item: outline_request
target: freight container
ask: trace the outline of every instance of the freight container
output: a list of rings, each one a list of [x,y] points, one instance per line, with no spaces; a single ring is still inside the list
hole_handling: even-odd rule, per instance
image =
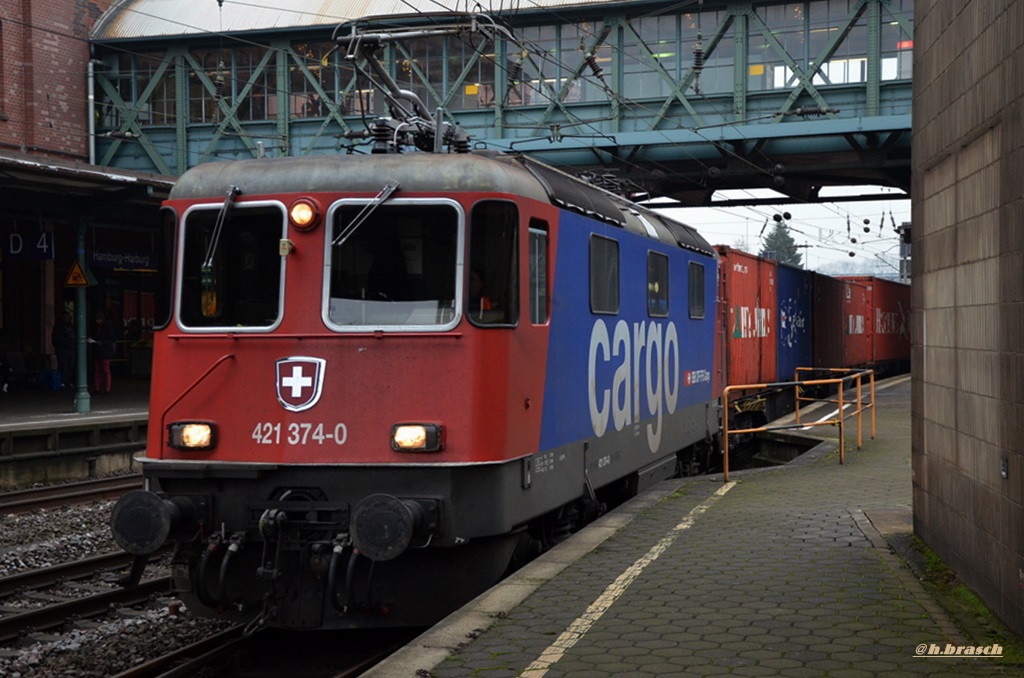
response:
[[[911,289],[909,285],[881,278],[866,276],[850,276],[842,279],[860,283],[867,286],[872,336],[872,349],[870,363],[877,371],[888,373],[895,373],[905,371],[909,368],[910,344],[910,311]]]
[[[844,367],[866,367],[872,363],[873,327],[871,321],[871,307],[869,301],[870,294],[868,285],[852,280],[843,280],[844,292],[844,308],[845,330],[843,337],[844,341]]]
[[[844,362],[845,330],[844,307],[844,281],[817,273],[812,273],[813,296],[812,313],[813,321],[812,325],[813,363],[815,367],[826,368],[842,367]]]
[[[813,367],[812,321],[812,272],[779,263],[777,270],[776,286],[777,290],[777,375],[779,381],[787,381],[794,378],[796,367]]]
[[[776,381],[777,375],[776,369],[777,353],[775,344],[777,335],[776,304],[776,262],[720,245],[716,248],[722,257],[721,308],[725,332],[725,360],[727,385],[766,383]]]

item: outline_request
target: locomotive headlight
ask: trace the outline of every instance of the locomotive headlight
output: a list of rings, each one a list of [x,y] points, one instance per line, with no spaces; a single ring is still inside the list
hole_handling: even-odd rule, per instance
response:
[[[391,445],[393,450],[408,452],[432,452],[442,450],[444,445],[443,434],[443,427],[437,424],[398,424],[392,427],[391,436]]]
[[[312,199],[303,197],[298,199],[292,203],[289,209],[289,220],[292,226],[301,231],[310,231],[318,225],[321,211],[318,203]]]
[[[198,451],[212,449],[216,444],[216,429],[214,424],[210,422],[177,422],[168,425],[168,446],[176,449]]]

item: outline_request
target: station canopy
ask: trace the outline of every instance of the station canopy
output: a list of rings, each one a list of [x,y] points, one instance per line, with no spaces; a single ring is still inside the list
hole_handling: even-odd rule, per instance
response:
[[[223,0],[222,4],[215,0],[123,0],[116,3],[102,16],[93,29],[92,39],[98,41],[274,30],[319,26],[334,26],[362,18],[413,16],[443,13],[446,6],[450,12],[483,12],[506,18],[522,13],[577,6],[628,4],[619,0],[490,0],[482,4],[457,0],[334,0]]]

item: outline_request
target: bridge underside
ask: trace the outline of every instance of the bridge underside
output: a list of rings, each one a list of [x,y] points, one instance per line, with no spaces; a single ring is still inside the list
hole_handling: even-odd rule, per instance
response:
[[[830,201],[836,199],[821,191],[830,187],[866,186],[865,193],[844,200],[891,199],[892,193],[880,195],[875,187],[884,186],[910,193],[910,133],[899,127],[910,120],[888,120],[893,128],[859,132],[825,131],[828,127],[840,127],[829,123],[804,123],[821,131],[817,136],[783,136],[755,138],[756,134],[766,132],[765,126],[734,128],[731,135],[682,140],[685,134],[672,135],[678,142],[667,142],[663,135],[635,145],[617,144],[610,140],[589,140],[583,149],[571,141],[522,144],[516,147],[555,166],[560,166],[618,193],[633,195],[634,199],[668,198],[674,201],[667,206],[709,206],[716,191],[763,188],[772,190],[778,196],[759,197],[764,194],[713,200],[716,206]],[[794,128],[789,124],[789,130],[777,130],[781,136]]]

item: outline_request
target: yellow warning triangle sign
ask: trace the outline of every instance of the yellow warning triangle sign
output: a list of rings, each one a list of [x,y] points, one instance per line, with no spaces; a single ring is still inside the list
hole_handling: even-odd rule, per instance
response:
[[[90,282],[85,272],[77,260],[75,260],[65,279],[65,286],[70,287],[88,287]]]

